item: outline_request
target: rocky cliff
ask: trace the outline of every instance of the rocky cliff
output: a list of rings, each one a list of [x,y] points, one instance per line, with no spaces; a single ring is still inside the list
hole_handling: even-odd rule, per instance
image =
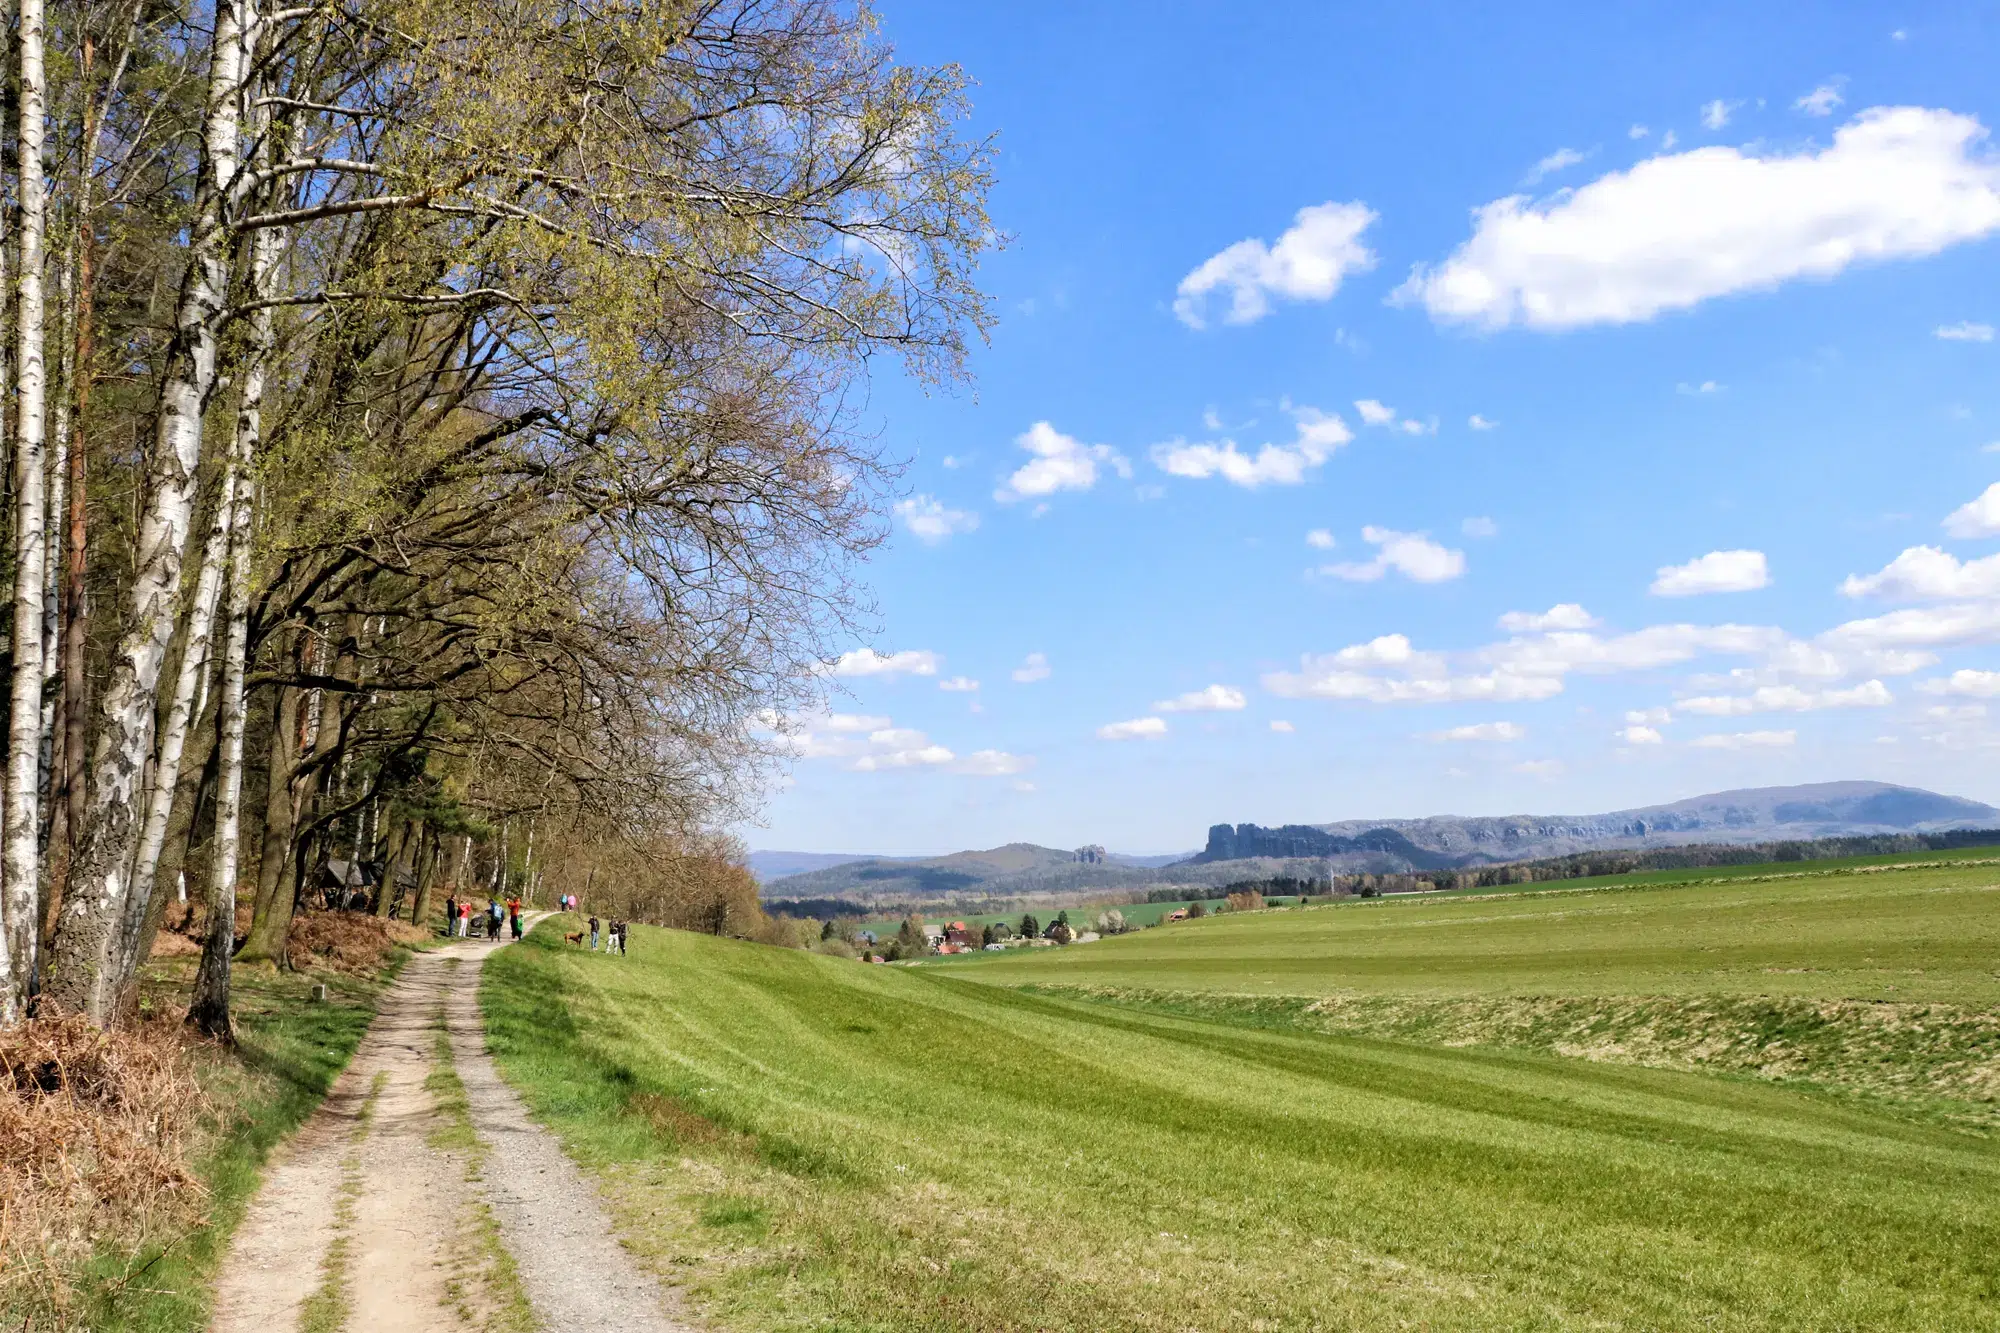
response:
[[[1850,781],[1716,793],[1661,805],[1594,815],[1472,817],[1438,816],[1409,820],[1360,820],[1266,828],[1251,824],[1213,826],[1199,863],[1258,857],[1316,857],[1332,862],[1336,871],[1424,870],[1513,861],[1602,849],[1806,839],[2000,825],[2000,809],[1971,800],[1882,783]]]

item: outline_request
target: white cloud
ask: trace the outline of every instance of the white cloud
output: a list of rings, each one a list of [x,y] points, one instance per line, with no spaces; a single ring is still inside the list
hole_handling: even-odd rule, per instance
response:
[[[976,530],[980,521],[978,513],[949,508],[933,496],[921,493],[896,503],[895,512],[912,534],[927,544],[939,544],[951,536]]]
[[[1462,535],[1472,538],[1490,538],[1498,535],[1499,527],[1490,517],[1475,516],[1466,518],[1461,524]]]
[[[2000,602],[1946,604],[1935,607],[1894,611],[1881,616],[1847,622],[1819,636],[1820,641],[1836,648],[1877,652],[1938,647],[1990,641],[2000,637]]]
[[[2000,698],[2000,672],[1966,669],[1961,669],[1952,673],[1950,677],[1925,681],[1918,688],[1925,693],[1954,695],[1979,698]]]
[[[1475,412],[1468,419],[1468,427],[1475,431],[1487,431],[1497,428],[1498,423]]]
[[[1032,757],[1015,755],[995,748],[971,752],[955,765],[955,771],[971,776],[1012,776],[1025,771],[1035,763]]]
[[[1600,622],[1577,603],[1553,605],[1547,612],[1533,613],[1514,611],[1503,614],[1498,621],[1499,628],[1514,633],[1526,633],[1569,630],[1586,630],[1594,627]]]
[[[1870,680],[1848,689],[1807,690],[1793,685],[1764,686],[1747,696],[1704,696],[1682,699],[1676,706],[1684,712],[1707,716],[1733,716],[1772,711],[1815,711],[1829,708],[1890,706],[1895,698],[1880,680]]]
[[[1638,140],[1646,138],[1650,132],[1647,126],[1635,123],[1629,127],[1627,133],[1630,140]]]
[[[1698,383],[1681,382],[1677,384],[1676,391],[1684,395],[1695,396],[1711,395],[1722,392],[1726,387],[1713,380],[1705,380]]]
[[[1513,722],[1501,721],[1466,725],[1427,734],[1427,739],[1438,742],[1490,742],[1511,743],[1524,738],[1527,733],[1525,727]]]
[[[1173,306],[1177,318],[1193,329],[1207,326],[1209,295],[1219,290],[1228,290],[1231,300],[1223,322],[1234,324],[1252,323],[1270,312],[1272,296],[1295,301],[1326,301],[1336,293],[1347,274],[1371,269],[1377,258],[1360,239],[1378,216],[1363,204],[1330,202],[1301,209],[1290,226],[1273,245],[1255,238],[1237,242],[1206,260],[1181,280]]]
[[[1164,720],[1154,715],[1130,720],[1108,724],[1098,728],[1096,734],[1100,740],[1119,741],[1134,739],[1156,739],[1166,736],[1168,729]]]
[[[1948,535],[1963,539],[2000,536],[2000,483],[1994,483],[1973,500],[1957,509],[1944,520],[1943,525]]]
[[[1695,747],[1704,748],[1736,750],[1750,748],[1779,748],[1791,746],[1796,742],[1796,730],[1763,730],[1742,733],[1705,735],[1692,742]]]
[[[1658,730],[1650,726],[1634,724],[1626,727],[1614,734],[1629,744],[1640,745],[1655,745],[1663,743],[1664,738]]]
[[[1627,710],[1623,716],[1627,723],[1640,726],[1656,726],[1666,724],[1672,720],[1672,711],[1665,707],[1652,707],[1654,708]]]
[[[900,731],[895,735],[915,737],[915,740],[899,744],[894,741],[881,741],[883,749],[858,756],[850,766],[855,772],[870,772],[904,768],[940,766],[951,763],[955,757],[951,750],[941,745],[927,743],[922,732]]]
[[[1415,270],[1396,298],[1422,303],[1436,320],[1498,329],[1515,325],[1546,329],[1641,321],[1732,293],[1768,289],[1794,277],[1831,277],[1857,262],[1929,255],[2000,229],[2000,167],[1978,150],[1988,134],[1975,117],[1915,106],[1867,110],[1839,129],[1829,147],[1762,156],[1723,146],[1659,155],[1543,202],[1512,195],[1477,209],[1474,235],[1440,265]]]
[[[1434,419],[1429,423],[1407,418],[1399,420],[1396,410],[1375,399],[1364,399],[1355,401],[1356,410],[1365,426],[1391,428],[1410,435],[1435,434],[1437,426]]]
[[[832,713],[824,719],[825,730],[838,734],[869,733],[891,727],[891,718],[863,715]]]
[[[894,726],[890,718],[834,713],[796,715],[785,718],[767,716],[761,720],[777,749],[799,760],[829,760],[852,772],[923,771],[948,772],[979,777],[1013,775],[1034,764],[1033,757],[1013,755],[1001,750],[981,750],[961,758],[917,729]]]
[[[1845,102],[1840,90],[1843,80],[1834,79],[1820,85],[1794,102],[1794,108],[1812,116],[1826,117]]]
[[[1294,485],[1303,482],[1309,469],[1320,466],[1341,446],[1352,440],[1353,434],[1339,416],[1306,406],[1287,407],[1294,419],[1295,437],[1290,445],[1264,444],[1254,456],[1243,452],[1232,439],[1215,442],[1191,442],[1176,440],[1154,446],[1150,452],[1155,465],[1171,475],[1194,479],[1219,477],[1239,487],[1254,488],[1267,484]]]
[[[1768,585],[1770,578],[1765,554],[1754,550],[1730,550],[1710,552],[1684,565],[1661,567],[1649,589],[1653,595],[1674,597],[1760,589]]]
[[[948,678],[939,682],[938,689],[948,692],[977,692],[980,687],[980,681],[961,675]]]
[[[1362,531],[1363,539],[1378,548],[1376,556],[1367,562],[1346,562],[1319,567],[1318,573],[1347,581],[1370,582],[1378,580],[1392,569],[1414,581],[1425,583],[1448,581],[1463,574],[1466,566],[1463,552],[1446,548],[1432,541],[1424,533],[1405,533],[1369,526]]]
[[[1040,652],[1032,652],[1025,657],[1021,665],[1012,671],[1011,678],[1017,683],[1035,683],[1049,678],[1052,674],[1052,668],[1045,654]]]
[[[1531,185],[1536,184],[1548,176],[1564,170],[1585,160],[1586,154],[1562,146],[1537,162],[1526,175],[1524,183]]]
[[[1925,664],[1920,655],[1886,651],[1870,643],[1804,645],[1772,626],[1665,624],[1605,638],[1584,629],[1553,629],[1527,633],[1459,655],[1415,649],[1406,635],[1390,634],[1328,654],[1303,654],[1299,671],[1266,673],[1260,680],[1266,691],[1281,697],[1339,699],[1377,703],[1514,702],[1546,699],[1561,693],[1570,673],[1600,674],[1658,669],[1704,655],[1744,656],[1762,663],[1757,672],[1809,669],[1834,680],[1864,664],[1880,672],[1912,670]],[[1525,628],[1539,623],[1584,623],[1588,615],[1570,603],[1541,616],[1517,612],[1511,624]],[[1633,725],[1657,724],[1669,718],[1666,709],[1627,715]],[[1740,685],[1751,688],[1764,682],[1745,678]]]
[[[1322,528],[1312,530],[1308,532],[1305,539],[1308,546],[1323,550],[1336,548],[1337,543],[1331,532],[1326,529]]]
[[[1390,634],[1328,654],[1302,656],[1300,672],[1269,672],[1260,679],[1265,690],[1280,697],[1352,700],[1379,703],[1440,703],[1464,701],[1514,702],[1544,699],[1562,691],[1560,676],[1517,673],[1510,670],[1453,674],[1443,654],[1415,651],[1406,635]]]
[[[940,654],[927,650],[905,650],[884,656],[871,648],[862,648],[842,654],[832,665],[831,675],[849,678],[907,674],[925,676],[935,675],[943,660]]]
[[[941,461],[943,466],[949,470],[956,470],[966,465],[971,459],[954,455],[945,455]]]
[[[1551,779],[1560,775],[1564,770],[1564,766],[1559,760],[1545,759],[1524,762],[1514,765],[1514,771],[1533,777],[1544,779]]]
[[[1155,702],[1153,706],[1157,712],[1236,711],[1246,708],[1247,702],[1244,692],[1234,687],[1221,684],[1213,684],[1200,690],[1184,693],[1171,699]]]
[[[1841,583],[1839,591],[1849,597],[1878,596],[1907,601],[2000,597],[2000,554],[1965,562],[1932,545],[1905,549],[1881,571],[1867,576],[1850,576]],[[1974,506],[1968,506],[1952,516],[1955,520]]]
[[[1678,143],[1677,133],[1672,129],[1668,129],[1663,134],[1660,141],[1661,152],[1671,151]]]
[[[1940,326],[1935,330],[1935,337],[1945,340],[1987,343],[1992,342],[1996,336],[1994,326],[1984,323],[1969,321],[1962,321],[1956,324]]]
[[[1702,106],[1700,114],[1703,127],[1712,130],[1718,130],[1727,126],[1735,109],[1741,106],[1742,102],[1727,102],[1721,99],[1715,99]]]
[[[1286,720],[1274,719],[1269,722],[1270,731],[1281,734],[1293,734],[1296,729],[1293,723]]]
[[[1603,673],[1656,669],[1706,654],[1764,657],[1782,649],[1789,639],[1776,628],[1728,624],[1703,626],[1682,623],[1653,626],[1605,639],[1587,631],[1557,630],[1531,637],[1517,637],[1481,650],[1479,657],[1499,668],[1524,675],[1562,676],[1570,672]]]
[[[1129,462],[1113,447],[1101,444],[1085,444],[1054,429],[1048,421],[1038,421],[1015,440],[1018,446],[1035,456],[1010,476],[1006,484],[994,492],[995,499],[1003,503],[1052,494],[1060,490],[1090,490],[1098,479],[1100,467],[1108,467],[1124,478],[1131,475]]]

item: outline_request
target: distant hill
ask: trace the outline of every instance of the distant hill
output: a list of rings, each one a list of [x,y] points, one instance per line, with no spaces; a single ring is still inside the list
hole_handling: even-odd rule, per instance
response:
[[[767,851],[750,851],[746,862],[754,877],[761,883],[788,876],[863,860],[884,859],[866,854],[824,853],[771,850]]]
[[[1187,857],[1108,855],[1103,862],[1079,862],[1072,851],[1020,843],[935,857],[829,857],[798,873],[761,875],[765,900],[830,899],[875,902],[1148,889],[1172,885],[1211,886],[1283,875],[1306,876],[1457,869],[1560,857],[1587,851],[1673,847],[1695,844],[1739,845],[2000,826],[2000,810],[1975,801],[1877,782],[1851,781],[1722,792],[1639,809],[1580,816],[1431,817],[1407,820],[1352,820],[1320,825],[1215,825],[1205,850]],[[814,857],[812,853],[752,853],[757,856]]]
[[[1663,847],[1694,843],[1746,843],[1930,831],[2000,824],[2000,809],[1967,799],[1878,782],[1846,781],[1794,786],[1727,791],[1649,807],[1584,816],[1433,817],[1404,820],[1357,820],[1266,828],[1251,824],[1214,826],[1196,864],[1224,864],[1253,857],[1317,859],[1339,872],[1392,872],[1463,867],[1551,857],[1592,850]]]

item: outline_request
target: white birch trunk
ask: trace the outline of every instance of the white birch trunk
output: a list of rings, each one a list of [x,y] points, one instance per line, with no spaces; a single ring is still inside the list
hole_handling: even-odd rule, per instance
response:
[[[0,994],[0,1023],[19,1017],[27,981],[34,971],[40,924],[36,919],[40,874],[39,782],[41,762],[45,488],[43,292],[46,203],[43,160],[45,81],[43,62],[44,12],[42,0],[19,0],[17,37],[19,56],[19,271],[16,373],[15,485],[16,489],[13,666],[9,726],[9,754],[4,807],[4,900],[8,984]]]
[[[243,427],[239,418],[238,435],[226,460],[191,603],[185,644],[147,788],[137,847],[121,914],[117,966],[120,976],[130,976],[137,964],[136,949],[142,936],[180,772],[197,691],[209,672],[214,621],[222,587],[230,540]],[[263,366],[255,363],[246,369],[244,393],[247,402],[253,379],[261,396]],[[252,348],[247,355],[260,357],[259,349]]]
[[[218,325],[228,289],[229,239],[223,216],[225,203],[240,187],[246,0],[227,0],[217,6],[203,135],[203,168],[190,235],[190,261],[178,308],[147,472],[147,502],[140,519],[134,571],[122,599],[122,633],[100,709],[88,803],[58,927],[48,994],[65,1009],[84,1013],[99,1025],[110,1019],[126,979],[118,973],[119,929],[140,829],[141,781],[150,752],[160,671],[173,630],[202,442],[202,414],[216,379]]]
[[[188,1021],[210,1036],[230,1037],[230,982],[239,862],[245,706],[244,693],[255,493],[254,466],[261,439],[261,405],[274,338],[274,311],[266,305],[253,313],[241,398],[229,464],[235,483],[230,489],[230,512],[221,523],[227,534],[227,587],[226,629],[218,705],[221,749],[218,762],[216,821],[207,898],[209,919]],[[277,255],[277,233],[263,228],[252,238],[251,299],[267,298]],[[161,800],[164,807],[172,802],[170,788]]]

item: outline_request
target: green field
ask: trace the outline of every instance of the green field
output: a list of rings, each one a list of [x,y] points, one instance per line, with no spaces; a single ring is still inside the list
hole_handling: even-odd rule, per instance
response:
[[[1549,996],[1577,1011],[1687,1015],[1711,1004],[1805,1006],[1837,1027],[1841,998],[1922,997],[1939,1002],[1923,1030],[1992,1016],[2000,906],[1991,871],[1969,867],[1476,900],[1366,903],[1225,917],[1082,946],[905,968],[875,966],[674,932],[635,930],[628,960],[565,950],[555,921],[488,964],[482,998],[503,1068],[582,1159],[602,1168],[626,1239],[720,1329],[1949,1329],[2000,1328],[2000,1147],[1983,1127],[1947,1124],[1925,1103],[1877,1098],[1866,1082],[1772,1083],[1769,1072],[1658,1068],[1552,1054],[1529,1041],[1437,1039],[1438,1006]],[[2000,1039],[1962,1035],[1941,1101],[1973,1106]],[[1359,1004],[1389,1036],[1317,1031],[1328,998]],[[1871,1046],[1876,1064],[1939,1062],[1921,1042]],[[1022,991],[1021,985],[1091,987],[1096,998]]]
[[[1321,995],[1351,991],[1428,995],[1764,995],[1989,1005],[2000,999],[2000,867],[1944,865],[1917,869],[1765,869],[1763,879],[1738,872],[1676,887],[1548,888],[1506,895],[1411,897],[1210,918],[1066,949],[973,956],[929,964],[986,982],[1090,985],[1253,994]]]

